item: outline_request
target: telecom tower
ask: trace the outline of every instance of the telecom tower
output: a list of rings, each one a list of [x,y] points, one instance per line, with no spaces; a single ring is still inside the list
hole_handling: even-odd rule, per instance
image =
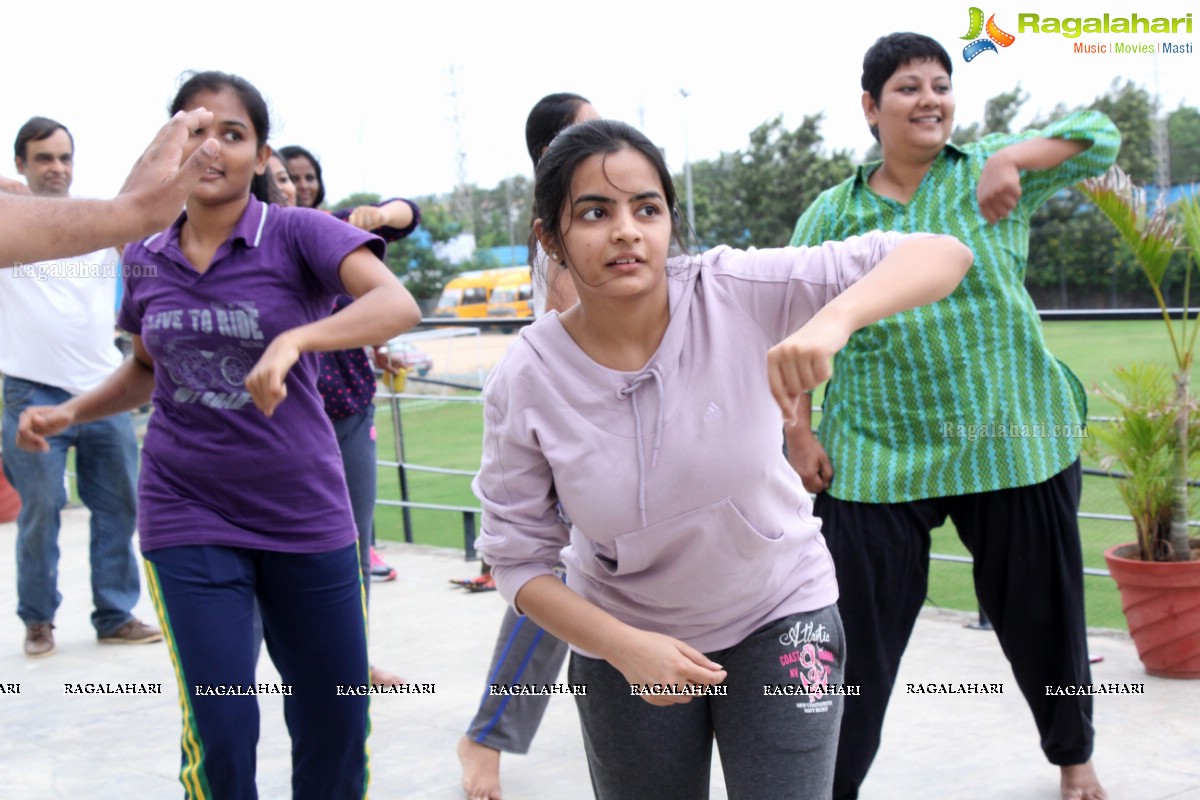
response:
[[[1167,123],[1167,114],[1163,107],[1160,90],[1158,53],[1154,54],[1154,95],[1152,107],[1153,119],[1153,150],[1156,162],[1156,180],[1160,193],[1161,202],[1166,203],[1167,195],[1171,185],[1170,164],[1170,153]]]
[[[456,164],[456,185],[453,195],[452,206],[455,218],[461,223],[463,232],[473,234],[474,211],[472,194],[467,181],[466,156],[463,140],[463,118],[460,108],[461,94],[458,85],[458,76],[461,68],[451,64],[447,69],[450,80],[451,122],[453,127]]]

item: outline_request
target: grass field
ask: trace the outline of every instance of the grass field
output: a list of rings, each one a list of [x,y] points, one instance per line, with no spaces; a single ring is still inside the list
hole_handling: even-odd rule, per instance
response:
[[[1046,324],[1046,335],[1051,351],[1074,370],[1088,390],[1106,380],[1114,367],[1140,360],[1168,363],[1170,355],[1161,322],[1058,322]],[[478,468],[482,430],[481,407],[474,403],[403,400],[402,409],[405,454],[407,463],[466,470]],[[928,601],[940,607],[972,610],[976,608],[969,565],[936,561],[932,564]],[[477,507],[467,477],[411,472],[409,478],[411,499],[419,502]],[[463,514],[419,510],[412,510],[413,538],[418,543],[463,549]],[[1090,626],[1122,629],[1126,628],[1114,583],[1107,577],[1088,576],[1085,580],[1088,620]],[[1104,569],[1103,549],[1133,539],[1131,523],[1080,520],[1085,566]],[[1112,480],[1085,476],[1082,506],[1087,513],[1125,514]],[[392,417],[386,402],[378,407],[377,422],[380,460],[394,460]],[[376,515],[378,537],[402,541],[403,527],[400,509],[380,507]],[[967,555],[950,524],[933,533],[934,553]],[[393,469],[381,468],[378,477],[380,498],[399,498],[398,477]],[[1089,394],[1092,415],[1110,414],[1113,410]],[[464,566],[463,575],[473,574],[475,568]]]
[[[451,469],[473,471],[479,468],[482,434],[482,405],[475,403],[404,400],[401,407],[405,463]],[[478,507],[478,502],[470,490],[470,477],[410,471],[408,477],[410,500],[430,504]],[[424,544],[464,549],[463,514],[421,509],[411,509],[413,541]],[[384,402],[377,406],[377,437],[379,460],[395,462],[394,429],[389,404]],[[400,508],[380,506],[376,512],[377,537],[403,541],[405,532]],[[400,499],[399,477],[396,469],[381,467],[377,475],[379,498]]]

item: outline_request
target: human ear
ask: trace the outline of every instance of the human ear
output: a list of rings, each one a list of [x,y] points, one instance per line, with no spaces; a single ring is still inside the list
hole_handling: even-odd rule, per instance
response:
[[[544,229],[541,218],[535,220],[533,227],[535,236],[548,256],[555,262],[559,261],[558,244],[554,237],[548,234]]]
[[[255,175],[264,175],[267,168],[267,163],[272,153],[272,148],[268,145],[263,145],[258,151],[255,169]]]
[[[872,126],[877,123],[878,113],[878,108],[873,98],[869,92],[864,91],[861,100],[862,106],[867,123]]]

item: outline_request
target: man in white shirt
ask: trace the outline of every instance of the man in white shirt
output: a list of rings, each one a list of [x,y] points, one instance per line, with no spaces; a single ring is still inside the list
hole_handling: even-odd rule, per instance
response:
[[[94,609],[91,620],[102,643],[143,643],[162,640],[161,632],[137,620],[131,613],[140,595],[140,582],[132,542],[136,519],[137,444],[129,413],[70,428],[52,439],[49,453],[33,453],[17,448],[15,441],[20,413],[30,406],[58,404],[101,383],[122,361],[113,339],[118,263],[116,252],[108,249],[64,260],[24,264],[0,271],[0,373],[4,373],[3,441],[4,473],[21,496],[17,543],[18,614],[26,626],[25,653],[32,658],[54,653],[53,621],[62,597],[57,589],[59,514],[67,499],[64,483],[68,448],[75,447],[77,484],[80,497],[91,512],[90,559]],[[20,129],[14,146],[16,168],[35,197],[67,198],[73,175],[73,140],[67,128],[52,120],[35,116]]]

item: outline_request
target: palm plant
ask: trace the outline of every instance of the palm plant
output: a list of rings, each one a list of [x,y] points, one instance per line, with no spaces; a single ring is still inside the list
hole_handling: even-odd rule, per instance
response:
[[[1107,216],[1130,249],[1156,297],[1173,351],[1174,372],[1141,365],[1117,371],[1118,385],[1100,391],[1122,411],[1122,419],[1109,428],[1095,431],[1090,449],[1107,465],[1120,464],[1127,476],[1120,490],[1136,525],[1142,560],[1191,561],[1191,548],[1188,533],[1189,510],[1188,485],[1197,465],[1199,416],[1190,389],[1190,377],[1200,320],[1190,317],[1190,284],[1193,268],[1200,272],[1200,199],[1194,196],[1166,208],[1161,197],[1152,212],[1147,210],[1145,193],[1116,165],[1102,176],[1084,181],[1081,191]],[[1173,254],[1186,248],[1182,319],[1172,321],[1161,289]]]

